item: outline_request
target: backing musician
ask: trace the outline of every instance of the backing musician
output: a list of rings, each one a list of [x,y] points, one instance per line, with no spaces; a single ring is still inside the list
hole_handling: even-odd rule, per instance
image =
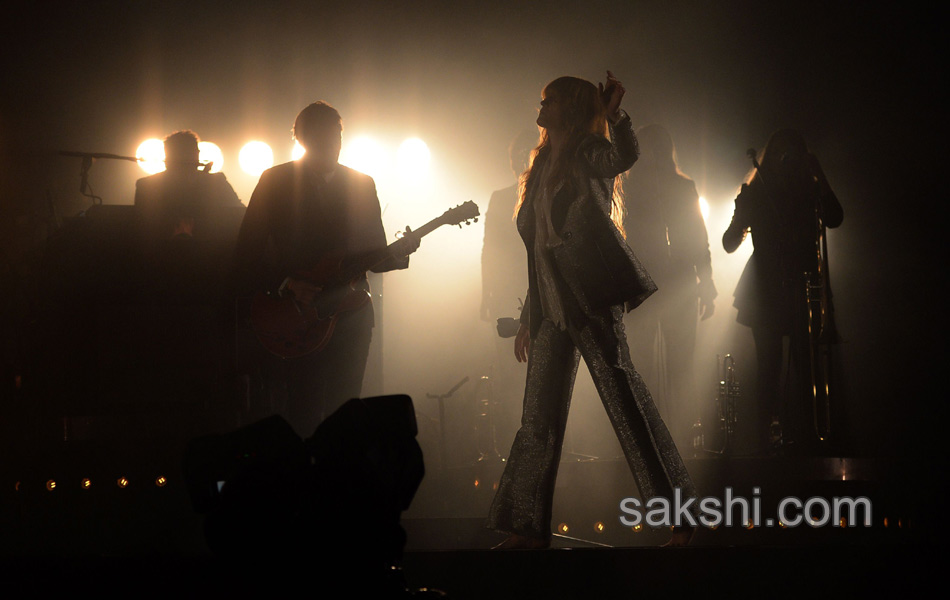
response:
[[[774,451],[794,438],[804,442],[804,414],[783,416],[787,408],[795,412],[810,410],[810,372],[808,306],[804,273],[823,278],[819,283],[830,300],[826,264],[822,266],[817,240],[825,227],[835,228],[843,221],[843,210],[815,156],[809,153],[802,135],[795,130],[784,129],[775,132],[767,143],[758,169],[754,171],[736,199],[733,219],[722,239],[724,249],[730,253],[736,250],[750,229],[755,249],[736,287],[734,304],[738,311],[737,321],[752,328],[758,362],[757,397],[760,410],[768,410],[770,419],[768,443]],[[793,388],[795,401],[787,407],[783,406],[780,382],[783,349],[782,338],[789,336],[791,359],[798,375],[799,385]],[[825,310],[831,314],[830,304]]]
[[[266,290],[308,305],[321,291],[317,283],[298,276],[329,256],[355,258],[387,247],[374,179],[338,163],[342,140],[342,119],[336,109],[322,101],[311,104],[298,113],[292,135],[307,151],[301,159],[265,170],[249,202],[238,239],[236,259],[239,292],[250,293]],[[264,360],[265,376],[271,387],[285,388],[284,415],[301,437],[309,437],[317,425],[345,402],[360,395],[374,323],[373,303],[369,302],[357,309],[340,315],[326,348],[300,357],[281,360],[271,357]],[[418,239],[405,235],[395,256],[371,268],[375,273],[408,267],[408,255],[419,247]],[[364,273],[350,285],[355,289],[370,290]]]

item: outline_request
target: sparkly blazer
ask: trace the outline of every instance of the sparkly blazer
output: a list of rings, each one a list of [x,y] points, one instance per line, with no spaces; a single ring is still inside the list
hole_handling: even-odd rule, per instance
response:
[[[656,286],[610,218],[614,178],[629,169],[639,157],[639,147],[629,116],[622,111],[621,119],[609,126],[610,140],[593,133],[578,146],[569,186],[561,182],[555,187],[551,210],[552,226],[562,242],[551,249],[560,291],[573,295],[579,309],[587,315],[614,305],[623,305],[630,311],[657,290]],[[527,249],[529,286],[521,321],[529,327],[532,338],[536,336],[543,318],[538,287],[534,250],[536,219],[533,202],[539,193],[536,182],[528,189],[517,219],[518,229]]]

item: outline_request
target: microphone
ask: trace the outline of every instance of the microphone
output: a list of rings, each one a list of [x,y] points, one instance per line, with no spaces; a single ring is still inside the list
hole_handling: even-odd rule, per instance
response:
[[[520,327],[520,321],[513,318],[499,318],[497,321],[497,331],[500,338],[510,338],[516,336]]]
[[[126,160],[136,162],[139,160],[135,157],[125,156],[109,153],[96,153],[67,151],[60,151],[59,155],[64,156],[85,158],[98,159],[113,159]]]

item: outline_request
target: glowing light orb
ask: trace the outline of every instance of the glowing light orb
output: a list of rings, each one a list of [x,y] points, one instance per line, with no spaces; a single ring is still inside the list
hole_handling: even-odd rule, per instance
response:
[[[157,487],[163,487],[167,484],[167,480],[164,476],[160,476],[156,478],[155,483]]]
[[[152,138],[144,141],[139,145],[136,151],[135,156],[138,160],[139,167],[148,174],[155,174],[165,170],[165,159],[164,144],[162,140],[156,138]]]
[[[298,160],[304,156],[306,152],[305,148],[297,142],[295,142],[292,152],[292,160]]]
[[[91,480],[88,478],[83,478],[81,481],[81,488],[84,489],[90,489],[91,487]]]
[[[397,152],[397,161],[400,172],[405,175],[416,176],[420,175],[428,171],[431,158],[431,154],[429,149],[425,142],[418,138],[409,138],[402,143]]]
[[[125,488],[128,486],[129,482],[125,477],[120,477],[117,481],[117,486],[120,488]]]
[[[269,145],[263,142],[257,141],[251,141],[244,145],[239,154],[239,163],[243,171],[253,176],[260,176],[262,172],[274,165],[274,157],[273,152]]]
[[[342,148],[339,163],[376,178],[383,173],[387,165],[386,155],[384,150],[380,144],[371,138],[363,136],[354,139]]]
[[[55,480],[51,479],[46,482],[46,488],[48,491],[52,491],[56,489],[57,484]]]
[[[204,141],[198,143],[199,153],[199,161],[203,164],[211,161],[210,173],[215,173],[222,172],[224,160],[222,150],[215,143]]]

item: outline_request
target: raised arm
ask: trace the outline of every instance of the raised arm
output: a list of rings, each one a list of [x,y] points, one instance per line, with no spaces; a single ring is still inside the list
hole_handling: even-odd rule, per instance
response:
[[[620,82],[608,71],[607,84],[598,84],[607,117],[610,139],[609,141],[600,136],[590,136],[581,145],[578,151],[588,165],[591,175],[600,178],[612,178],[630,169],[639,157],[639,147],[629,115],[620,106],[625,90]]]
[[[743,184],[739,195],[735,200],[735,208],[733,217],[729,226],[722,236],[722,243],[724,250],[728,253],[734,252],[744,240],[750,226],[749,217],[747,207],[749,201],[750,189],[748,184]]]

